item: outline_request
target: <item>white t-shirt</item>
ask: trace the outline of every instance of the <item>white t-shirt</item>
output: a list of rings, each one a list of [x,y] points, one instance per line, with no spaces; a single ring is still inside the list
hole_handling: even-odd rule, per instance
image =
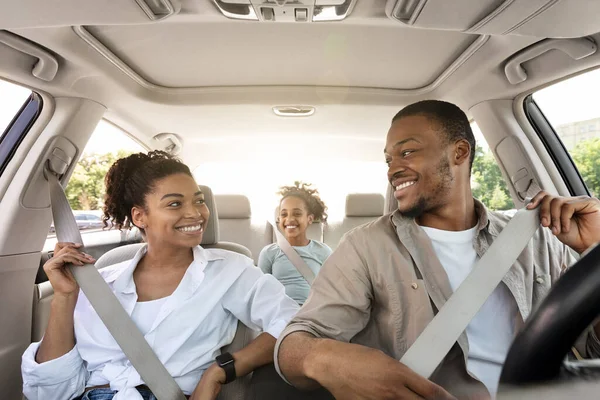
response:
[[[168,296],[156,300],[141,302],[136,302],[131,315],[131,318],[143,335],[146,335],[151,329],[163,305],[169,297]]]
[[[504,283],[500,283],[467,327],[466,331],[469,344],[467,370],[485,384],[492,396],[496,394],[502,367],[513,339],[515,331],[515,320],[518,313],[517,303]],[[432,241],[433,247],[440,261],[448,276],[452,290],[455,291],[472,270],[475,264],[479,259],[474,247],[474,242],[477,231],[477,227],[464,231],[447,231],[426,227],[422,227]]]

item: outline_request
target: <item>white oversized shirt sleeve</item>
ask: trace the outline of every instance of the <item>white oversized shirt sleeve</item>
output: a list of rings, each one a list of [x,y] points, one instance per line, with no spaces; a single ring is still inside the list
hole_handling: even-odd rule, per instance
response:
[[[230,288],[224,297],[223,306],[247,326],[253,330],[267,332],[276,339],[299,309],[298,304],[286,295],[284,286],[270,274],[265,274],[248,260],[248,264]]]
[[[28,400],[68,400],[76,398],[84,392],[88,374],[87,370],[76,346],[70,351],[61,357],[39,364],[34,360],[41,342],[37,342],[31,344],[22,356],[22,363],[21,367],[23,380],[23,393]]]

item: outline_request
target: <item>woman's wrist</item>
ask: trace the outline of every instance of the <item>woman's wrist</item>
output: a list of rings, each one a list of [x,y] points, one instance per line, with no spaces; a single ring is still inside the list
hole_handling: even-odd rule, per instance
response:
[[[259,367],[259,365],[254,365],[250,363],[251,360],[246,357],[243,348],[242,350],[232,354],[234,361],[234,365],[237,377],[241,377],[246,375],[251,372],[255,369]]]
[[[211,380],[224,384],[226,380],[226,374],[223,368],[222,368],[217,364],[215,363],[209,367],[206,372]]]
[[[78,293],[63,294],[61,293],[55,293],[52,300],[51,305],[54,308],[58,310],[56,311],[63,310],[69,310],[73,311],[77,303]]]

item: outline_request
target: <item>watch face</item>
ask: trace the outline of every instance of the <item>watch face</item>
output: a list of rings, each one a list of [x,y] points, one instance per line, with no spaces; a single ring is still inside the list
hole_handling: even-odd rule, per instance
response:
[[[235,361],[233,357],[230,353],[225,353],[216,357],[216,361],[219,366],[225,370],[226,376],[226,383],[230,383],[236,379],[236,373],[234,363]]]
[[[234,363],[234,362],[233,358],[230,359],[220,360],[220,362],[219,362],[221,366],[224,366]]]
[[[229,353],[225,353],[216,357],[216,359],[217,363],[221,366],[224,366],[230,364],[234,362],[234,360],[231,354]]]

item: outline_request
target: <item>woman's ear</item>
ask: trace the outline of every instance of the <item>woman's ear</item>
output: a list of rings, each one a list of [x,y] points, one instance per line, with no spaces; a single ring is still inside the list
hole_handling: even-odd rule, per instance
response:
[[[147,227],[146,219],[146,214],[144,209],[140,207],[134,206],[131,211],[132,219],[132,223],[136,226],[141,229],[146,229]]]
[[[308,223],[309,225],[313,223],[314,221],[314,216],[313,214],[309,214],[308,217]]]

